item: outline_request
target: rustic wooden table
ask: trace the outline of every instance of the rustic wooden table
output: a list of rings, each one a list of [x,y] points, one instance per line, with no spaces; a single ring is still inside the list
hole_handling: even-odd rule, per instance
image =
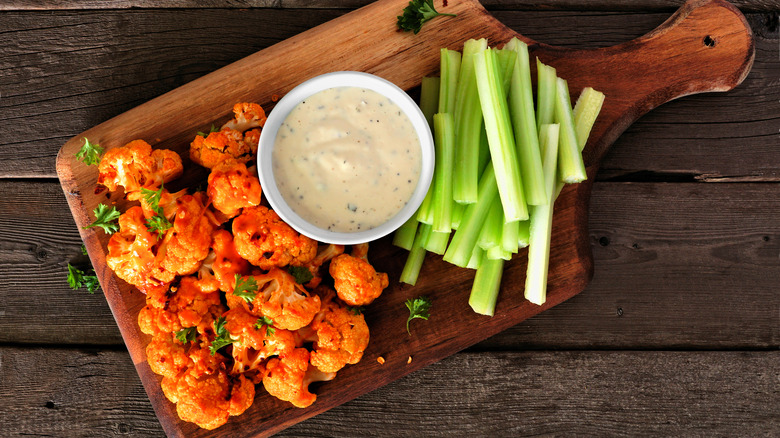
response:
[[[780,168],[780,1],[742,0],[738,4],[753,28],[756,46],[755,65],[744,83],[731,92],[688,96],[655,109],[627,130],[608,153],[596,178],[590,209],[590,237],[596,273],[589,288],[573,299],[462,352],[346,404],[285,430],[280,436],[358,436],[679,435],[780,436]],[[55,175],[54,160],[61,145],[72,136],[156,96],[261,49],[367,3],[363,0],[160,0],[52,0],[5,0],[0,7],[0,119],[4,125],[0,148],[0,435],[76,436],[163,435],[103,296],[67,288],[67,263],[84,263],[80,238]],[[486,7],[505,24],[538,41],[570,47],[599,47],[623,42],[646,33],[664,21],[682,3],[677,0],[549,0],[545,2],[485,0]]]

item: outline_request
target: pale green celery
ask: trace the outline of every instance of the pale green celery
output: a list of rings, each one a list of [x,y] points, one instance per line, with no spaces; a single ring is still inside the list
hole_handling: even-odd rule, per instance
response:
[[[420,224],[417,231],[412,247],[407,257],[405,264],[399,277],[399,281],[412,285],[415,285],[427,252],[422,245],[423,240],[427,239],[427,235],[429,235],[431,231],[430,225]]]
[[[545,191],[534,106],[528,49],[527,44],[514,37],[506,46],[506,49],[513,51],[517,54],[511,76],[511,85],[509,91],[509,111],[512,122],[518,154],[519,163],[523,180],[523,189],[528,205],[539,205],[548,202],[550,196]]]
[[[601,109],[605,98],[604,94],[590,87],[586,87],[582,91],[577,101],[574,106],[573,113],[574,124],[577,135],[579,149],[582,151],[586,145],[590,132]]]
[[[508,96],[511,85],[511,78],[513,73],[517,52],[504,48],[502,49],[496,49],[497,64],[499,69],[502,87],[506,96]]]
[[[530,239],[528,253],[528,261],[524,297],[534,304],[541,305],[546,301],[547,280],[549,264],[549,258],[554,200],[551,199],[547,205],[531,206],[530,229]],[[544,156],[543,161],[545,184],[552,194],[557,181],[556,175],[559,143],[559,125],[555,124],[542,125],[540,136]]]
[[[474,55],[475,68],[480,101],[485,123],[489,147],[500,197],[505,214],[508,220],[524,220],[529,217],[521,182],[522,180],[508,109],[507,100],[501,83],[495,50],[488,49]]]
[[[559,179],[566,183],[577,183],[583,181],[587,178],[586,171],[576,134],[573,117],[567,82],[561,78],[557,78],[554,117],[555,122],[560,125],[558,153],[558,165]]]
[[[554,120],[554,115],[556,88],[557,73],[554,67],[543,64],[537,57],[537,95],[536,126],[538,131],[542,124],[551,124]]]
[[[395,231],[393,238],[393,243],[394,245],[407,250],[411,250],[417,230],[418,222],[413,214],[404,224]]]
[[[484,123],[483,123],[480,129],[479,148],[478,163],[479,175],[482,175],[486,168],[486,167],[490,160],[490,152],[486,129]]]
[[[506,222],[506,220],[503,224],[501,244],[502,249],[511,253],[517,253],[519,248],[519,237],[520,221],[512,221]]]
[[[456,133],[455,160],[453,176],[453,199],[460,203],[476,203],[480,171],[478,164],[480,133],[483,123],[482,115],[475,76],[473,59],[474,54],[487,48],[487,40],[483,38],[478,40],[471,39],[464,43],[460,73],[457,86],[455,105],[455,119]]]
[[[490,207],[477,240],[477,245],[484,250],[487,250],[494,247],[501,246],[502,240],[503,221],[504,217],[500,200],[496,198]]]
[[[431,129],[434,130],[433,115],[437,112],[439,104],[440,77],[423,77],[421,86],[420,107]],[[431,204],[433,193],[433,187],[431,187],[426,194],[424,199],[415,216],[418,221],[428,224],[432,224],[433,220],[432,215]]]
[[[484,251],[479,246],[475,246],[467,265],[465,267],[469,269],[478,269],[480,266],[484,257]]]
[[[501,259],[496,260],[484,259],[476,272],[469,300],[469,305],[476,313],[490,316],[494,315],[498,295],[505,261]]]
[[[462,220],[465,209],[467,204],[454,203],[452,211],[452,229],[457,230]]]
[[[485,251],[485,257],[490,260],[494,260],[498,259],[505,260],[511,260],[513,253],[509,251],[504,250],[500,245],[490,248]]]
[[[476,203],[467,205],[460,226],[454,234],[443,259],[448,262],[461,267],[466,267],[472,254],[489,209],[498,192],[494,171],[492,163],[488,163],[487,167],[481,176],[479,188],[479,197]]]
[[[461,66],[461,53],[457,51],[442,48],[440,51],[440,83],[438,113],[450,113],[454,114],[458,79]]]
[[[454,148],[455,130],[452,114],[448,113],[439,113],[434,115],[435,146],[436,158],[434,174],[434,190],[431,207],[433,214],[433,231],[450,233],[452,227],[452,207],[454,202],[452,197]]]
[[[530,219],[525,221],[520,221],[518,224],[518,248],[524,248],[529,245],[530,235]]]
[[[445,253],[451,232],[452,231],[443,232],[439,232],[432,230],[427,238],[423,243],[423,247],[428,251],[437,254],[442,255]]]

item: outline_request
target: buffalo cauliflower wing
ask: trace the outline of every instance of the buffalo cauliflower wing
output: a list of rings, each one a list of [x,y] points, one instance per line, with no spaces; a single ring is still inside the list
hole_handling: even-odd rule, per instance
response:
[[[263,109],[258,103],[252,103],[242,102],[234,105],[233,110],[234,114],[234,118],[223,125],[221,129],[231,129],[243,132],[253,128],[263,127],[267,118]]]
[[[162,272],[158,267],[158,262],[156,253],[159,241],[157,235],[148,231],[141,206],[136,206],[129,209],[118,218],[120,230],[112,235],[107,245],[106,263],[115,273],[121,279],[137,287],[144,293],[149,294],[156,290],[164,290],[172,277]]]
[[[179,275],[188,275],[196,272],[203,260],[208,256],[211,243],[211,236],[214,230],[214,226],[206,214],[206,208],[203,203],[203,193],[199,192],[192,195],[186,195],[176,200],[177,207],[172,228],[168,230],[159,251],[162,261],[162,267],[167,271]]]
[[[221,315],[224,310],[218,292],[205,293],[199,288],[197,277],[183,277],[177,287],[173,285],[167,293],[148,297],[146,306],[139,311],[138,321],[141,332],[152,335],[176,332],[184,328],[195,327],[199,333],[207,333],[217,316]]]
[[[350,306],[364,306],[369,304],[379,297],[384,289],[390,284],[386,273],[378,273],[366,259],[367,245],[357,245],[353,251],[353,255],[342,254],[334,258],[330,264],[329,271],[334,280],[334,286],[339,298]]]
[[[245,164],[232,159],[227,159],[213,167],[208,179],[208,186],[207,193],[213,207],[229,218],[236,217],[242,208],[253,207],[259,205],[261,201],[261,188],[258,178],[249,172]]]
[[[233,220],[232,227],[235,246],[238,253],[252,264],[265,270],[288,265],[303,266],[310,262],[316,255],[317,249],[317,242],[296,232],[287,224],[272,210],[263,206],[245,208],[240,215]]]
[[[209,133],[206,137],[199,135],[195,137],[190,146],[190,157],[192,161],[206,168],[212,168],[226,159],[234,159],[239,162],[246,163],[252,160],[257,150],[258,144],[255,140],[254,134],[248,137],[246,142],[243,134],[239,131],[224,127],[221,131]]]
[[[273,396],[282,400],[287,401],[300,408],[308,407],[315,402],[317,396],[309,391],[309,385],[316,381],[326,381],[331,380],[335,377],[336,373],[323,373],[309,364],[310,352],[304,348],[296,348],[286,354],[278,357],[271,358],[266,365],[266,373],[262,380],[264,388]]]
[[[233,341],[231,353],[234,363],[230,373],[235,374],[243,373],[255,383],[259,383],[265,370],[264,366],[265,362],[269,357],[287,353],[295,347],[295,338],[292,332],[273,326],[273,321],[255,316],[240,307],[229,310],[224,315],[226,320],[225,327]]]
[[[175,152],[168,150],[152,150],[151,145],[142,140],[135,140],[122,147],[109,149],[104,155],[99,164],[98,184],[103,185],[111,191],[116,191],[118,186],[122,186],[127,193],[138,191],[142,188],[158,188],[164,183],[168,182],[180,176],[184,172],[181,157]]]

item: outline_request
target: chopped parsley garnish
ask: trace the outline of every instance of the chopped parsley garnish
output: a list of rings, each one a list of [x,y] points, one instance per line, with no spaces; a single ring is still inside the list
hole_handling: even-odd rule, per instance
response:
[[[207,137],[208,135],[209,134],[213,132],[219,132],[219,129],[213,124],[212,123],[209,133],[205,133],[201,131],[199,131],[195,134],[202,137]]]
[[[184,345],[188,342],[196,340],[197,332],[197,328],[193,326],[194,327],[187,327],[175,332],[175,338]]]
[[[68,263],[68,273],[67,280],[69,285],[73,290],[77,290],[83,287],[87,288],[88,292],[94,294],[100,287],[98,279],[96,275],[94,275],[94,270],[92,270],[92,275],[88,275],[83,271],[75,267]]]
[[[409,325],[413,319],[418,318],[428,320],[430,308],[432,307],[432,303],[429,298],[423,296],[413,299],[408,299],[405,303],[410,313],[406,323],[407,331],[411,336]]]
[[[100,227],[108,234],[112,234],[120,229],[117,221],[121,214],[114,206],[110,207],[101,203],[92,211],[96,218],[94,222],[83,228]]]
[[[85,143],[82,147],[76,154],[76,158],[88,165],[94,165],[99,164],[102,155],[105,150],[97,144],[90,143],[88,139],[84,137]]]
[[[397,17],[397,26],[399,30],[407,31],[411,31],[417,34],[420,30],[423,24],[427,21],[438,16],[455,16],[455,14],[439,13],[435,8],[432,0],[412,0],[407,7],[402,10],[402,15]]]
[[[258,290],[258,286],[256,281],[254,277],[250,276],[242,278],[240,274],[235,274],[235,285],[233,295],[243,298],[246,302],[251,303],[255,298]]]
[[[269,336],[275,334],[275,328],[271,326],[273,325],[273,320],[267,316],[263,316],[257,320],[254,326],[257,330],[261,330],[264,327],[266,327],[266,335]]]
[[[210,347],[210,352],[213,357],[218,350],[234,342],[225,326],[226,321],[225,317],[221,316],[216,319],[214,323],[214,329],[216,336]]]
[[[157,191],[144,188],[141,189],[141,193],[145,201],[151,210],[155,212],[155,216],[151,217],[146,220],[147,228],[148,232],[157,232],[159,239],[163,237],[166,230],[170,229],[172,227],[172,223],[165,217],[163,209],[159,205],[163,190],[163,184]]]
[[[308,268],[300,266],[288,266],[288,272],[294,277],[295,281],[299,284],[304,284],[312,280],[314,276]]]
[[[364,309],[364,307],[362,306],[348,306],[348,310],[354,315],[359,315],[363,313]]]

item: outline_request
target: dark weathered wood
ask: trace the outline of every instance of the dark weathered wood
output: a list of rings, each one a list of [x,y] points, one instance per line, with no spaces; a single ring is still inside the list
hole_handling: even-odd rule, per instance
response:
[[[0,122],[15,129],[8,130],[0,141],[0,177],[54,176],[54,155],[65,140],[90,127],[191,80],[345,12],[340,10],[184,10],[155,10],[32,12],[0,13],[0,27],[8,44],[0,46],[0,86]],[[598,177],[640,180],[650,172],[663,176],[674,174],[690,179],[709,175],[776,180],[780,152],[771,143],[780,119],[780,70],[777,23],[763,13],[749,16],[756,37],[756,62],[746,81],[730,93],[692,96],[661,106],[631,126],[605,158]],[[536,40],[573,48],[600,47],[621,43],[646,33],[666,19],[668,14],[623,14],[586,12],[498,11],[494,15],[509,26]],[[234,29],[245,29],[238,38]]]
[[[0,6],[0,10],[40,10],[100,9],[157,8],[319,8],[355,8],[369,4],[373,0],[160,0],[78,0],[74,1],[62,0],[6,0]],[[542,2],[531,0],[481,0],[482,4],[491,9],[507,8],[520,9],[600,10],[621,11],[643,11],[674,10],[683,4],[684,0],[549,0]],[[780,4],[775,0],[736,0],[731,2],[744,11],[775,11],[780,9]],[[439,6],[444,2],[435,1],[436,7],[446,11],[446,7]]]
[[[778,352],[533,352],[458,354],[412,374],[385,387],[293,427],[277,435],[289,437],[332,436],[348,437],[377,436],[522,436],[546,434],[562,435],[619,436],[651,435],[660,436],[771,436],[780,433],[780,421],[776,407],[780,404]],[[162,436],[162,432],[126,352],[0,347],[0,424],[5,436]]]
[[[583,293],[474,347],[480,350],[502,349],[617,348],[682,348],[686,349],[775,348],[780,344],[779,296],[775,289],[780,280],[780,223],[776,219],[780,206],[780,187],[774,184],[731,184],[595,183],[591,199],[590,218],[590,240],[596,267],[592,283]],[[121,336],[103,295],[70,290],[65,281],[67,263],[79,264],[86,262],[80,251],[80,239],[59,185],[53,182],[0,181],[0,287],[0,343],[30,343],[122,345]]]

